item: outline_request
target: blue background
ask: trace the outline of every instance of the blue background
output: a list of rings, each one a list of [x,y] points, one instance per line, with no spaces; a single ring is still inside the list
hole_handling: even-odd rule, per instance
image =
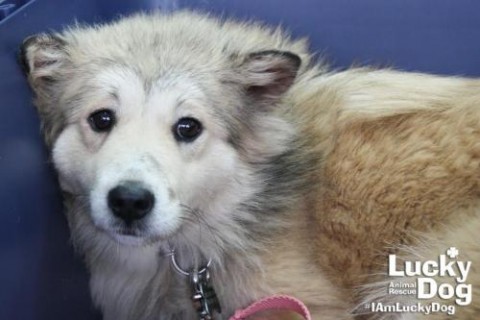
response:
[[[61,199],[46,151],[40,136],[38,119],[31,103],[31,94],[14,56],[23,38],[42,31],[58,30],[76,20],[89,23],[107,21],[131,12],[156,8],[169,11],[187,7],[234,17],[260,20],[273,24],[282,24],[298,36],[309,36],[313,50],[324,54],[336,68],[344,68],[353,64],[373,64],[377,66],[394,66],[401,69],[443,74],[480,76],[480,2],[475,0],[238,0],[171,0],[131,1],[43,0],[30,1],[26,0],[0,0],[0,18],[14,12],[0,23],[0,279],[0,319],[16,320],[46,319],[101,319],[91,304],[88,291],[88,277],[81,261],[74,253],[69,241],[67,226],[62,212]]]

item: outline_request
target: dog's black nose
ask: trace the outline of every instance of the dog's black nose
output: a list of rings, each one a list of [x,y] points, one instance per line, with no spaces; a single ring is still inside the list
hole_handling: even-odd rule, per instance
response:
[[[141,184],[137,182],[127,182],[110,190],[108,194],[108,204],[114,215],[124,220],[128,224],[136,220],[142,219],[144,217],[150,212],[153,207],[155,199],[153,194]]]

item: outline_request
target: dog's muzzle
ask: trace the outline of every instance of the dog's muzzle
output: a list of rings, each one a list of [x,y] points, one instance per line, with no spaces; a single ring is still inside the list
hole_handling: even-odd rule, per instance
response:
[[[127,225],[131,225],[134,221],[141,220],[151,212],[155,203],[155,197],[151,191],[144,187],[142,183],[135,181],[126,181],[110,190],[108,194],[108,205],[114,215],[124,221]]]

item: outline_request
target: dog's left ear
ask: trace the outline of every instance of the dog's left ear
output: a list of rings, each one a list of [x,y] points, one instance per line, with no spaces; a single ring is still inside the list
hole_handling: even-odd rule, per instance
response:
[[[240,67],[240,71],[242,79],[241,81],[248,95],[257,100],[267,102],[273,102],[279,99],[291,86],[294,82],[301,63],[300,57],[293,53],[285,51],[268,50],[249,54],[242,63]]]

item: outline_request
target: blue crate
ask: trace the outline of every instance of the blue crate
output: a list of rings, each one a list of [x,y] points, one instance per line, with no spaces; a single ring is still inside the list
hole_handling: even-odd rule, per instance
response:
[[[62,214],[60,195],[48,158],[39,134],[38,119],[31,104],[31,94],[14,56],[19,45],[26,36],[43,31],[58,30],[76,20],[89,23],[107,21],[138,10],[173,10],[191,8],[241,18],[254,18],[273,24],[283,24],[297,36],[310,36],[312,48],[329,56],[334,67],[344,68],[355,62],[394,66],[406,70],[474,76],[480,76],[480,2],[473,0],[284,0],[241,0],[236,1],[220,0],[118,0],[114,1],[100,0],[2,0],[0,5],[0,200],[2,204],[0,214],[0,319],[19,320],[56,319],[83,320],[100,318],[91,305],[88,292],[86,271],[70,247],[66,222]]]

